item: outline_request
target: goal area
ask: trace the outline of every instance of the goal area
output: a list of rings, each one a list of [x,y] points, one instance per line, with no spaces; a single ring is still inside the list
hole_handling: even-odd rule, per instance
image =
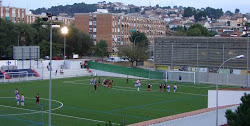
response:
[[[181,82],[190,82],[196,84],[196,72],[179,71],[166,71],[166,82],[169,81],[178,81],[179,83],[179,77],[181,77]]]

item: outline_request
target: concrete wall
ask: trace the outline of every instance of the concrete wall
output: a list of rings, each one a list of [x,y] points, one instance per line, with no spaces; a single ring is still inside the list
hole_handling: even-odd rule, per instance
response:
[[[215,126],[216,124],[216,111],[209,111],[211,112],[207,112],[191,116],[189,116],[182,118],[177,119],[169,121],[156,124],[150,125],[153,126]],[[218,114],[218,121],[219,125],[222,125],[227,124],[227,120],[225,116],[225,114],[226,110],[231,109],[232,111],[236,111],[234,110],[239,106],[233,106],[233,107],[221,109],[219,109]]]
[[[247,82],[247,75],[243,75],[231,74],[219,74],[218,77],[218,84],[229,85],[242,86],[246,86]],[[204,83],[217,84],[217,73],[201,72],[199,72],[198,77],[198,83]]]
[[[250,91],[244,91],[228,90],[218,90],[218,105],[221,106],[236,104],[240,104],[241,102],[241,98],[244,94],[245,93],[249,94],[250,92]],[[216,107],[216,90],[209,90],[208,93],[208,108],[215,107]]]
[[[0,62],[0,66],[8,66],[8,61],[9,61],[9,65],[16,65],[16,60],[2,60]]]

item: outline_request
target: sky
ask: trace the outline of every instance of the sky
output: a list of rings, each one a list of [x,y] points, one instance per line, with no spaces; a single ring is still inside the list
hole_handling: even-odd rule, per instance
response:
[[[176,5],[178,6],[189,7],[187,6],[198,8],[202,8],[210,7],[218,9],[218,8],[222,8],[225,13],[228,9],[229,10],[234,13],[234,12],[236,8],[240,9],[240,12],[244,14],[246,13],[250,13],[250,0],[109,0],[105,2],[121,2],[125,4],[132,4],[138,6],[150,6],[148,5],[154,6],[157,4],[161,7],[166,6],[170,6],[172,7]],[[87,4],[91,4],[99,2],[105,0],[2,0],[2,5],[5,6],[17,7],[22,8],[26,8],[27,10],[40,8],[44,7],[46,8],[50,8],[51,6],[64,5],[71,5],[74,3],[79,3],[83,2]]]

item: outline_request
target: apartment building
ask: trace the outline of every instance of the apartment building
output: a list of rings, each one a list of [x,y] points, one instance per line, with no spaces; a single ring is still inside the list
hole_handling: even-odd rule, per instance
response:
[[[26,9],[24,8],[19,8],[6,6],[2,6],[2,1],[0,0],[0,18],[10,20],[15,23],[19,23],[21,22],[25,23],[26,19]]]
[[[121,45],[126,45],[130,44],[129,37],[133,31],[137,31],[144,32],[147,36],[152,45],[154,42],[154,38],[157,37],[162,37],[166,36],[166,22],[162,20],[156,19],[145,18],[120,14],[104,13],[77,13],[74,15],[75,21],[75,27],[91,36],[93,39],[95,44],[101,40],[106,40],[107,43],[109,48],[113,48],[118,46]]]

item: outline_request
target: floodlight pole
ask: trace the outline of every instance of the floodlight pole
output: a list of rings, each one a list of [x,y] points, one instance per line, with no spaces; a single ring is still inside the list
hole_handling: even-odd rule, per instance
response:
[[[247,83],[246,87],[248,88],[249,82],[249,72],[248,74],[249,68],[249,34],[247,33],[248,40],[247,43]]]
[[[64,36],[64,70],[65,68],[65,60],[66,52],[65,54],[66,50],[66,33]]]
[[[51,78],[52,72],[51,74],[52,68],[52,13],[48,13],[50,14],[47,13],[48,19],[49,17],[50,19],[50,64],[48,65],[50,65],[49,69],[50,67],[50,72],[49,87],[49,124],[47,125],[51,126],[51,100],[52,88],[51,90],[52,86],[52,82]]]
[[[244,56],[245,55],[241,55],[231,58],[228,59],[222,63],[217,71],[217,78],[216,91],[216,126],[218,126],[218,77],[219,79],[218,75],[219,77],[219,72],[221,68],[224,64],[230,60],[243,58]]]
[[[66,49],[66,35],[68,32],[68,28],[67,27],[63,27],[61,30],[61,31],[64,36],[64,70],[65,68],[65,63]]]

